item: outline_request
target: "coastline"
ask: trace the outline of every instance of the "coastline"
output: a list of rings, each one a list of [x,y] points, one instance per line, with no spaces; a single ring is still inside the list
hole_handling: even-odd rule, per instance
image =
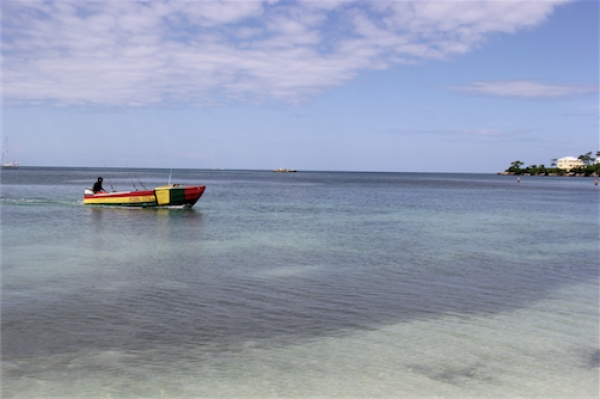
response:
[[[599,177],[600,174],[594,172],[589,174],[585,173],[568,172],[560,173],[540,173],[534,174],[530,173],[512,172],[504,171],[502,172],[497,172],[497,175],[512,176],[540,176],[563,177]]]

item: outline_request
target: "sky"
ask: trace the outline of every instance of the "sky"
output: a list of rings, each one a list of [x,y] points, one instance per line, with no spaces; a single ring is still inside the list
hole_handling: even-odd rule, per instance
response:
[[[320,1],[4,1],[0,3],[2,14],[2,141],[8,138],[11,159],[24,166],[263,169],[286,168],[316,171],[437,172],[493,173],[506,169],[512,161],[549,166],[552,159],[599,151],[599,2],[594,0],[480,1],[362,1],[342,0]]]

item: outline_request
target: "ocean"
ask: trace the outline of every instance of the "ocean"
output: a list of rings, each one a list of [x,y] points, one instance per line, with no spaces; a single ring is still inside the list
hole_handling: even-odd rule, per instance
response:
[[[1,173],[1,398],[593,398],[599,398],[599,231],[599,189],[590,178],[523,177],[469,174],[309,172],[283,173],[256,171],[23,167]],[[102,175],[105,187],[119,190],[164,185],[171,176],[174,183],[207,185],[206,191],[193,209],[120,209],[83,206],[82,193]]]

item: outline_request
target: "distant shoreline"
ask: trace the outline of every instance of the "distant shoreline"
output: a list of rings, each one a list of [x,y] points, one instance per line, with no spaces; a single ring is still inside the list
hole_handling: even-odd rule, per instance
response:
[[[589,174],[585,173],[568,172],[560,173],[541,173],[533,174],[529,173],[511,172],[504,171],[502,172],[497,172],[497,175],[512,176],[539,176],[562,177],[599,177],[600,175],[595,172]]]

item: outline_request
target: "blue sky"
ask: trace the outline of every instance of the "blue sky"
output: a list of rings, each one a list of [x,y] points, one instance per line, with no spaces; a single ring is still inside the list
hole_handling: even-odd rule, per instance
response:
[[[23,166],[115,166],[185,168],[268,169],[283,167],[304,170],[424,172],[498,172],[517,159],[529,164],[550,164],[550,159],[599,150],[599,6],[597,1],[391,1],[358,2],[349,1],[188,1],[30,2],[2,1],[2,135],[9,138],[12,157]]]

